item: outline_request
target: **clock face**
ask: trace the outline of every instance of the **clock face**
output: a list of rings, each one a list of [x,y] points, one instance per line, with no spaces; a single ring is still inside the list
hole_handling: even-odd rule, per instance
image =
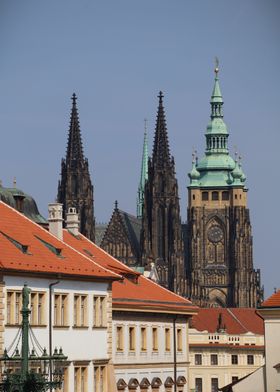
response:
[[[216,226],[212,226],[208,231],[208,239],[212,242],[216,243],[222,240],[223,236],[223,232],[221,228],[219,226],[215,225]]]

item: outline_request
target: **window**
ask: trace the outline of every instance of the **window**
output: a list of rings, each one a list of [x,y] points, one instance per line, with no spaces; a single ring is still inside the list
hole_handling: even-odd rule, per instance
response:
[[[238,376],[232,376],[232,382],[237,382],[238,380]]]
[[[74,295],[74,326],[77,327],[82,327],[87,326],[87,295]]]
[[[222,194],[222,200],[229,200],[229,192],[227,191],[223,191]]]
[[[129,350],[131,351],[135,351],[135,327],[129,327]]]
[[[195,199],[195,195],[193,193],[192,198],[194,201]]]
[[[68,379],[69,375],[68,368],[65,368],[64,371],[63,379],[63,383],[61,388],[57,388],[56,387],[55,392],[68,392],[69,390],[69,377]]]
[[[106,365],[103,365],[99,366],[94,366],[94,392],[107,392],[107,370]]]
[[[45,294],[43,293],[33,292],[31,293],[30,304],[31,314],[30,318],[31,324],[36,325],[40,325],[44,324],[44,317],[43,312],[44,306]]]
[[[216,354],[211,354],[211,365],[218,365],[218,355]]]
[[[117,326],[116,331],[116,337],[117,351],[123,351],[123,327],[121,326]]]
[[[202,199],[203,201],[207,201],[208,199],[208,192],[202,192]]]
[[[22,294],[19,290],[18,292],[14,291],[8,291],[7,294],[7,321],[6,319],[7,324],[18,325],[21,323],[22,318],[21,318],[22,298]]]
[[[87,392],[87,382],[88,384],[87,377],[87,367],[75,367],[74,370],[74,392]]]
[[[247,355],[247,364],[250,365],[254,365],[254,356],[252,355]]]
[[[202,365],[202,355],[200,354],[195,354],[195,365]]]
[[[212,192],[212,200],[216,201],[219,200],[219,193],[217,191],[213,191],[215,192]]]
[[[170,337],[170,328],[166,328],[165,331],[165,351],[169,351],[171,350]]]
[[[231,362],[233,365],[237,365],[238,363],[238,355],[232,355],[231,358]]]
[[[177,329],[177,349],[178,351],[182,351],[183,350],[182,337],[182,329]]]
[[[202,386],[202,378],[195,378],[195,392],[201,392],[203,391]]]
[[[152,347],[153,351],[158,351],[158,330],[155,326],[153,329],[152,327]]]
[[[218,392],[218,378],[212,378],[211,381],[211,392]]]
[[[141,327],[141,351],[146,351],[147,349],[146,333],[147,332],[145,327]]]
[[[67,326],[68,324],[68,295],[66,294],[55,294],[54,297],[54,326]]]
[[[94,296],[94,302],[93,300],[94,306],[94,319],[93,323],[94,327],[106,327],[107,325],[107,317],[106,315],[107,301],[105,296]]]

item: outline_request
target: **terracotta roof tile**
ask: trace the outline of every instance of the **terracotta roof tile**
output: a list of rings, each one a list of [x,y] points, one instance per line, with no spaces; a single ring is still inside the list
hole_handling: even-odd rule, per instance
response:
[[[274,307],[272,308],[279,307],[280,307],[280,290],[277,291],[277,292],[272,295],[261,304],[261,308]]]
[[[66,275],[102,278],[103,279],[120,279],[120,276],[96,263],[92,262],[75,250],[23,215],[11,207],[0,201],[0,269],[16,272],[21,271],[43,273],[52,273]]]
[[[86,254],[92,254],[91,258],[112,271],[116,271],[125,277],[122,281],[113,282],[112,294],[113,300],[113,306],[125,308],[154,309],[165,311],[182,311],[195,312],[198,308],[192,305],[190,301],[162,287],[154,282],[128,267],[124,264],[114,258],[82,235],[74,236],[66,230],[64,230],[64,240],[73,247]]]
[[[204,309],[199,309],[198,314],[193,317],[192,322],[192,327],[200,331],[207,331],[214,334],[217,330],[218,324],[218,320],[220,313],[222,316],[222,325],[225,324],[226,332],[230,334],[241,334],[245,333],[250,332],[263,335],[264,333],[263,319],[257,314],[255,309],[249,308],[202,308]]]

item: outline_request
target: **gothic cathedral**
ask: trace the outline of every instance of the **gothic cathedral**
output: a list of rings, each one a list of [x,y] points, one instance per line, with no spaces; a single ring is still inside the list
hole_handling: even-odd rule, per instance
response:
[[[223,120],[223,100],[219,85],[218,68],[216,68],[213,92],[211,98],[211,117],[206,132],[206,148],[204,157],[200,160],[193,154],[192,168],[189,174],[187,221],[186,225],[181,222],[177,179],[175,175],[175,162],[170,153],[163,100],[163,95],[160,91],[152,156],[148,158],[147,132],[145,128],[141,174],[137,197],[137,217],[120,209],[116,201],[111,219],[107,226],[95,224],[93,209],[93,188],[91,183],[87,160],[84,158],[75,95],[72,96],[73,101],[66,159],[62,160],[61,180],[58,189],[58,201],[64,204],[64,215],[69,207],[76,207],[80,215],[80,231],[93,241],[95,237],[100,246],[121,261],[153,277],[163,286],[181,295],[190,297],[194,304],[206,307],[212,306],[231,307],[256,307],[262,298],[262,291],[260,287],[260,270],[253,270],[252,237],[249,211],[247,207],[247,189],[245,183],[246,179],[238,155],[234,159],[229,155],[227,127]]]

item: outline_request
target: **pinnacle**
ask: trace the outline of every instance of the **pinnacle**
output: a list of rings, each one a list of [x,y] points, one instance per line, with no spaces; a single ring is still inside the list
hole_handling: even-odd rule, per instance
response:
[[[69,162],[74,160],[78,163],[84,163],[84,159],[82,141],[77,107],[76,105],[77,97],[74,92],[71,98],[72,102],[72,106],[70,120],[70,124],[68,137],[68,141],[66,157]]]

